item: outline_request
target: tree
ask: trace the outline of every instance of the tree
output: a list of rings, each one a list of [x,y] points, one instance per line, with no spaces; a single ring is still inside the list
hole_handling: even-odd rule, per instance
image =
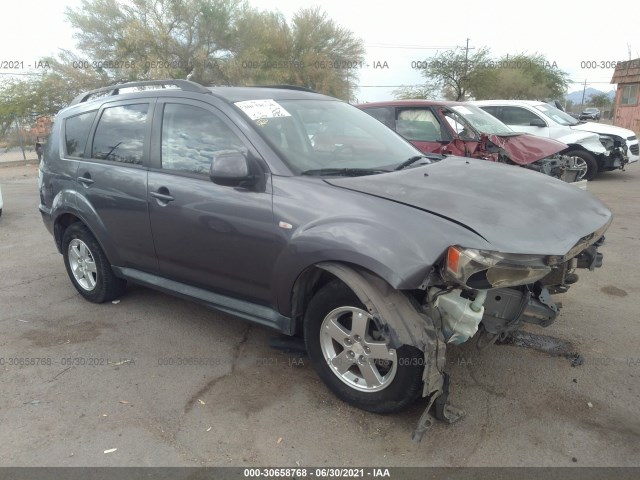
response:
[[[392,91],[392,95],[397,99],[401,100],[414,99],[433,99],[436,95],[437,87],[433,85],[426,84],[421,86],[403,86],[399,88]]]
[[[350,31],[338,25],[319,8],[302,9],[294,15],[290,25],[281,14],[252,9],[242,0],[82,0],[80,7],[66,10],[67,18],[75,32],[77,48],[81,55],[62,50],[54,57],[42,59],[47,68],[39,69],[28,79],[7,80],[0,85],[0,133],[7,130],[16,116],[27,125],[36,115],[53,115],[81,92],[107,85],[136,80],[186,78],[207,85],[289,84],[303,86],[347,100],[354,98],[358,66],[364,62],[364,45]]]
[[[491,99],[495,98],[514,99],[546,99],[563,97],[567,87],[567,74],[557,68],[556,64],[548,61],[543,54],[517,54],[513,56],[508,55],[495,59],[491,57],[489,49],[483,46],[473,53],[468,53],[463,47],[439,53],[423,62],[424,68],[422,74],[427,79],[424,88],[439,88],[445,98],[460,101],[472,97],[476,99]]]
[[[421,73],[427,80],[424,88],[441,90],[446,98],[458,101],[465,100],[468,94],[469,88],[474,83],[475,79],[489,59],[490,52],[488,48],[482,47],[470,55],[466,49],[458,48],[438,53],[433,57],[423,62],[424,67]]]
[[[302,9],[295,14],[290,26],[281,14],[260,11],[250,8],[243,0],[134,0],[128,5],[117,0],[83,0],[81,8],[67,10],[68,20],[77,31],[78,47],[94,59],[115,59],[119,62],[133,65],[127,76],[138,79],[153,78],[187,78],[206,85],[294,84],[304,86],[347,99],[357,77],[355,72],[326,66],[339,66],[348,61],[362,61],[364,57],[364,44],[348,30],[337,25],[319,7]],[[107,65],[106,69],[111,75],[117,73]]]
[[[240,0],[133,0],[126,3],[119,0],[82,0],[81,6],[76,9],[66,8],[67,20],[76,31],[77,47],[93,61],[102,62],[102,67],[110,76],[119,75],[118,70],[127,70],[126,76],[132,79],[189,78],[205,84],[229,84],[221,66],[230,56],[238,20],[249,8]]]
[[[295,14],[289,26],[281,15],[267,12],[248,12],[239,21],[233,60],[226,64],[229,77],[234,84],[267,84],[272,83],[300,85],[346,100],[353,100],[358,77],[356,68],[363,63],[365,50],[362,41],[354,37],[350,31],[337,25],[320,8],[303,8]]]
[[[518,54],[513,56],[506,55],[497,60],[493,60],[486,63],[483,68],[476,70],[476,77],[472,80],[469,90],[475,99],[493,99],[497,98],[514,99],[544,100],[564,97],[567,87],[567,74],[557,68],[556,64],[548,61],[544,55],[538,54]]]
[[[600,108],[604,110],[611,107],[613,102],[612,101],[608,94],[604,93],[598,93],[600,94],[595,94],[590,97],[590,101],[589,103],[596,107]]]

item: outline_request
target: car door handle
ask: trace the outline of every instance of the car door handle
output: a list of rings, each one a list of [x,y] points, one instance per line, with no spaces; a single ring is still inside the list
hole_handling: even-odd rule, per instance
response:
[[[94,180],[89,176],[81,176],[76,179],[86,187],[94,183]]]
[[[150,192],[150,195],[155,198],[163,202],[169,202],[174,200],[174,197],[168,194],[163,193],[159,192]]]

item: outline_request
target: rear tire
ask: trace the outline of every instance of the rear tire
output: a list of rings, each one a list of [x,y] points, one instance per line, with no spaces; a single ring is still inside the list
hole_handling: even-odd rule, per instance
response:
[[[388,348],[366,308],[352,291],[342,282],[336,280],[328,283],[319,290],[310,301],[305,314],[304,323],[305,342],[312,365],[318,375],[338,398],[358,408],[375,413],[391,413],[405,409],[419,397],[423,388],[422,374],[424,366],[424,354],[414,346],[404,345],[396,350]]]
[[[69,226],[64,233],[62,243],[62,248],[65,266],[70,279],[77,291],[86,299],[94,303],[101,303],[115,299],[123,293],[126,287],[126,281],[116,277],[111,269],[110,264],[98,242],[86,226],[78,222]]]
[[[599,171],[598,163],[594,156],[590,153],[586,151],[582,150],[572,150],[565,154],[570,157],[574,157],[576,161],[576,165],[581,166],[583,165],[586,166],[586,173],[582,176],[577,179],[580,180],[593,180],[597,175]]]

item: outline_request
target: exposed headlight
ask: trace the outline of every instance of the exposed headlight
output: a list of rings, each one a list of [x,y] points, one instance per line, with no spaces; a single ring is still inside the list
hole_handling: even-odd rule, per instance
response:
[[[470,249],[452,245],[448,250],[446,259],[445,274],[453,281],[472,289],[485,289],[507,287],[529,284],[541,279],[551,271],[548,261],[545,257],[534,255],[508,254],[474,249]]]
[[[599,137],[601,144],[608,150],[615,148],[620,148],[626,146],[626,143],[623,138],[615,135],[610,135],[600,134]]]

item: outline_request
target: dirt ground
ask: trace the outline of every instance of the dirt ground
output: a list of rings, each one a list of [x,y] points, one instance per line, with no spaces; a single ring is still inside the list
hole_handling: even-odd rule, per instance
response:
[[[0,225],[0,457],[3,466],[157,466],[240,465],[263,466],[640,466],[640,348],[640,271],[637,257],[640,239],[640,165],[631,165],[626,172],[605,173],[587,187],[611,207],[616,216],[607,236],[603,269],[581,274],[581,281],[562,297],[563,312],[555,324],[546,329],[529,329],[570,343],[570,350],[583,356],[584,364],[573,367],[571,359],[509,344],[479,351],[473,341],[449,349],[448,358],[452,382],[452,403],[466,410],[467,416],[455,425],[436,424],[419,444],[411,443],[411,433],[424,407],[423,401],[402,414],[382,416],[356,410],[336,399],[318,379],[305,358],[300,360],[268,347],[273,332],[144,287],[131,286],[119,302],[97,305],[85,302],[73,288],[52,240],[38,213],[37,167],[0,167],[0,184],[5,203]]]

